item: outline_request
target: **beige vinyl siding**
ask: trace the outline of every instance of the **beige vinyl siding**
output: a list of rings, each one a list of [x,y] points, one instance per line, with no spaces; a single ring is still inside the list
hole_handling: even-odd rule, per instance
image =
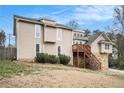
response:
[[[20,22],[18,23],[19,27],[18,25],[17,36],[17,59],[33,59],[35,55],[35,38],[34,40],[35,37],[35,33],[34,35],[35,31],[34,33],[35,29],[35,25],[33,24],[22,22]]]
[[[50,27],[45,27],[45,31],[42,25],[38,25],[41,26],[41,33],[40,38],[36,38],[35,35],[35,30],[36,30],[35,28],[36,24],[25,22],[18,22],[19,26],[17,29],[17,58],[19,60],[34,60],[34,59],[36,55],[36,44],[40,44],[40,52],[46,53],[54,55],[58,55],[58,46],[61,46],[62,50],[61,48],[61,53],[67,55],[71,57],[71,61],[70,64],[74,63],[72,61],[73,58],[72,53],[72,42],[73,40],[72,35],[72,31],[68,30],[62,29],[62,34],[61,36],[62,40],[57,41],[57,32],[56,28]]]
[[[45,27],[44,30],[44,41],[47,42],[56,42],[56,28],[50,27]]]
[[[101,40],[105,40],[106,39],[102,36],[99,36],[91,45],[91,51],[97,58],[101,63],[101,66],[103,70],[109,69],[108,68],[108,54],[107,54],[103,53],[105,54],[100,53],[101,49],[100,50],[100,45],[97,43]]]

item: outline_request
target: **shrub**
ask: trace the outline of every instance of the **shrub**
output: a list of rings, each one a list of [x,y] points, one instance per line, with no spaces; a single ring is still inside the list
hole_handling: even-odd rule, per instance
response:
[[[113,67],[118,68],[119,66],[119,60],[115,60],[111,63],[111,67]]]
[[[56,63],[60,63],[59,57],[58,57],[54,55],[49,55],[49,63],[55,64]]]
[[[112,67],[120,69],[124,69],[124,59],[116,59],[118,60],[114,60],[111,64],[111,68]]]
[[[124,60],[121,60],[119,63],[119,69],[124,69]]]
[[[35,62],[42,63],[53,63],[51,64],[59,63],[59,57],[58,57],[55,55],[49,55],[46,53],[38,53],[36,56],[35,60],[37,61]]]
[[[68,56],[60,54],[59,56],[60,62],[61,64],[66,65],[68,64],[71,58],[69,57],[71,56]]]
[[[35,60],[36,58],[36,62],[41,63],[47,63],[48,61],[48,54],[46,53],[39,53],[37,54]]]

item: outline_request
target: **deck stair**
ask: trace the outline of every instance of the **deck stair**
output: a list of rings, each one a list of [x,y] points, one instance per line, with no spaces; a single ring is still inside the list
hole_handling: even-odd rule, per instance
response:
[[[80,52],[84,53],[83,58],[84,58],[85,66],[83,67],[88,68],[94,70],[100,70],[101,68],[101,63],[91,51],[91,47],[88,45],[82,44],[84,45],[80,44],[75,44],[72,46],[73,52],[74,54],[74,52],[77,53],[77,61],[76,62],[78,63],[78,67],[80,67],[79,57],[79,53],[82,53]]]

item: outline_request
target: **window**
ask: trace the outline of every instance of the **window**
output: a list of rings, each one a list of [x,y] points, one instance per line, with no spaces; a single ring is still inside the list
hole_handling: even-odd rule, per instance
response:
[[[79,34],[77,34],[78,36],[79,38]]]
[[[36,44],[36,53],[40,53],[40,44]]]
[[[105,49],[108,50],[109,50],[109,44],[105,44]]]
[[[58,46],[58,55],[62,54],[61,53],[61,46]]]
[[[76,37],[76,33],[74,33],[74,37]]]
[[[82,34],[79,35],[82,37]]]
[[[41,26],[39,25],[35,25],[35,38],[40,38],[41,36]]]
[[[62,41],[62,29],[57,29],[57,40]]]

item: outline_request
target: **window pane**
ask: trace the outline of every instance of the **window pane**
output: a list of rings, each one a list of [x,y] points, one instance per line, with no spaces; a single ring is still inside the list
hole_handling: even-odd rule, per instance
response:
[[[76,37],[76,33],[74,33],[75,38]]]
[[[36,53],[39,53],[40,47],[40,45],[38,44],[36,44]]]
[[[105,48],[106,50],[109,49],[109,44],[105,44]]]
[[[62,54],[61,53],[61,48],[62,47],[58,46],[58,55]]]

